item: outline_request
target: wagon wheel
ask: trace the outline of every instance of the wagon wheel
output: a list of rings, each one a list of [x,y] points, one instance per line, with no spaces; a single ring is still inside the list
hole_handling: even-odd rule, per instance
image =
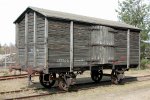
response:
[[[114,71],[112,71],[111,76],[111,82],[114,84],[119,84],[123,83],[123,78],[120,78],[120,76],[121,74]]]
[[[118,81],[117,74],[114,69],[113,69],[111,73],[111,82],[114,84],[118,84]]]
[[[101,80],[103,75],[103,71],[101,70],[93,70],[91,73],[91,77],[93,81],[97,83],[101,81],[99,80]]]
[[[40,73],[39,79],[42,86],[44,86],[45,88],[51,88],[55,84],[55,80],[52,80],[52,77],[54,79],[56,78],[56,74],[55,73],[47,74],[44,75],[44,73]],[[43,77],[44,76],[44,77]],[[44,79],[43,79],[44,78]]]
[[[61,90],[63,90],[68,91],[69,87],[68,88],[67,84],[63,78],[62,80],[60,80],[58,85]]]
[[[119,84],[123,83],[123,79],[118,79],[118,75],[113,75],[111,78],[111,82],[114,84]]]
[[[111,82],[114,84],[118,84],[118,80],[117,75],[112,75],[111,78]]]

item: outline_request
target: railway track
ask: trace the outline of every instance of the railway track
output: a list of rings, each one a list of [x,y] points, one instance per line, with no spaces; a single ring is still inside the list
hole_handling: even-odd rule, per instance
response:
[[[15,79],[20,78],[24,78],[28,77],[28,74],[21,74],[19,75],[14,75],[4,76],[0,76],[0,81],[7,80]],[[39,76],[37,74],[33,76]]]
[[[11,93],[17,93],[25,91],[34,90],[43,90],[47,88],[37,88],[35,89],[28,89],[16,90],[3,92],[0,92],[1,95]]]
[[[70,92],[76,92],[80,90],[84,90],[93,89],[99,86],[107,85],[111,85],[111,84],[110,80],[104,80],[106,81],[101,81],[101,83],[96,83],[92,82],[86,83],[77,84],[70,89]],[[44,93],[40,94],[27,96],[17,97],[5,99],[6,100],[16,100],[25,99],[29,99],[33,98],[38,97],[46,96],[55,94],[66,93],[66,91],[63,91],[56,89],[56,91],[51,92],[50,90],[48,93]],[[137,81],[138,82],[142,81],[146,81],[150,80],[150,75],[146,75],[146,76],[133,77],[129,77],[125,78],[125,82],[133,82]],[[16,94],[16,92],[20,92],[23,90],[19,90],[15,91],[1,92],[0,94],[3,94],[15,92]],[[36,90],[45,89],[43,88],[37,88],[39,89],[34,89]],[[28,90],[24,90],[27,91],[31,89],[26,89]],[[56,88],[55,86],[54,88]]]
[[[5,73],[7,71],[0,71],[0,73]]]

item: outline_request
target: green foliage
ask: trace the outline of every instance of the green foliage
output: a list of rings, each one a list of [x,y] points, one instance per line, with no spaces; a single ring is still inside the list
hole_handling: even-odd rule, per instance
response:
[[[148,58],[150,57],[150,44],[146,43],[142,41],[141,42],[141,59]]]
[[[146,49],[147,49],[149,45],[143,41],[147,41],[150,40],[150,38],[148,34],[150,31],[150,4],[148,4],[144,3],[144,0],[125,0],[121,2],[118,2],[118,6],[119,5],[117,10],[115,11],[119,14],[118,15],[119,20],[125,22],[125,23],[133,25],[141,29],[141,35],[140,33],[141,37],[141,59],[143,59],[147,56],[146,53]]]
[[[142,69],[146,69],[148,67],[145,65],[150,64],[150,61],[147,59],[141,59],[141,67]]]

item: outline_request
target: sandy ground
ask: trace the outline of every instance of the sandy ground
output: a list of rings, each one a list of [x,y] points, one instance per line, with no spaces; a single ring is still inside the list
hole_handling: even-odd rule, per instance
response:
[[[127,84],[127,83],[124,85],[112,85],[104,86],[100,86],[96,88],[87,90],[86,91],[82,90],[77,92],[71,93],[57,94],[45,97],[32,99],[33,100],[150,100],[150,81],[146,81],[142,82],[136,82]]]
[[[33,100],[80,100],[84,99],[89,100],[93,99],[94,100],[134,100],[142,100],[140,99],[146,100],[150,100],[150,81],[145,81],[141,82],[137,82],[127,83],[123,85],[107,85],[103,86],[103,85],[97,87],[93,89],[85,90],[81,90],[77,92],[70,92],[62,94],[55,94],[53,95],[40,98],[36,98]],[[34,91],[36,90],[33,89],[42,87],[39,83],[38,77],[35,77],[31,79],[37,84],[31,84],[33,85],[29,86],[26,84],[28,83],[27,78],[23,79],[18,79],[1,81],[0,84],[0,92],[7,91],[22,89],[32,89],[29,91],[25,91],[20,93],[12,94],[14,93],[4,95],[0,95],[0,100],[3,99],[11,97],[15,97],[28,95],[39,94],[45,93],[52,92],[52,90],[49,91],[39,90]],[[150,74],[150,70],[148,69],[146,70],[131,70],[125,73],[127,77],[128,76],[141,76],[148,75]],[[77,83],[81,83],[90,82],[91,80],[90,76],[90,72],[86,72],[82,75],[79,75],[77,81]],[[107,80],[111,78],[107,77],[104,77],[103,80],[107,79]],[[109,69],[104,72],[106,73],[110,73]]]

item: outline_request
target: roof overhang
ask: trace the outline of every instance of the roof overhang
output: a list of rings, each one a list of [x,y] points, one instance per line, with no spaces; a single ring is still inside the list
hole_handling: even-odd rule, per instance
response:
[[[140,31],[142,30],[138,28],[128,24],[120,22],[114,21],[112,21],[101,19],[90,17],[77,15],[68,13],[66,13],[55,11],[48,10],[39,8],[32,7],[28,7],[14,22],[15,23],[19,23],[25,16],[25,14],[30,12],[33,11],[39,14],[44,17],[57,19],[62,20],[74,21],[79,22],[91,24],[98,25],[107,26],[115,28],[124,29],[128,29],[136,31]]]

